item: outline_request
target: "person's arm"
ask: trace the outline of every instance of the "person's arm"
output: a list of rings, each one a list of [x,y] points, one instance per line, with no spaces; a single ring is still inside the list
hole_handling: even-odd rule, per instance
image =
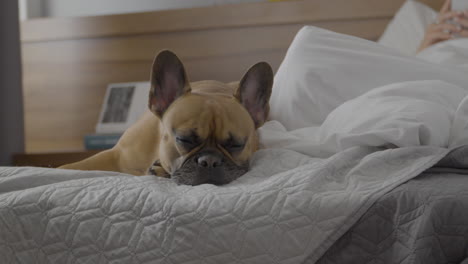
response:
[[[451,11],[451,0],[446,0],[438,15],[437,19],[434,23],[429,25],[427,29],[423,40],[420,45],[417,52],[419,52],[432,45],[442,41],[448,40],[454,38],[454,34],[455,34],[461,37],[468,37],[468,12]],[[447,23],[451,20],[455,21],[458,25]]]

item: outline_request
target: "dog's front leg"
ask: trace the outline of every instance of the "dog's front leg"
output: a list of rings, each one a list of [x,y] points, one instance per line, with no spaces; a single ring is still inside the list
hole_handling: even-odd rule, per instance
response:
[[[73,163],[64,165],[59,167],[61,169],[85,170],[94,170],[111,171],[115,171],[119,172],[120,170],[119,162],[120,156],[120,151],[117,149],[109,149],[96,154],[90,157],[80,161]]]

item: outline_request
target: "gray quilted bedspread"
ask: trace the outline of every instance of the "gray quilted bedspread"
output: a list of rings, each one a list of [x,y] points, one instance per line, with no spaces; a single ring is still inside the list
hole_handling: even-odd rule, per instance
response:
[[[468,167],[468,147],[452,151],[431,147],[416,147],[389,149],[357,147],[339,153],[327,159],[314,159],[296,152],[280,149],[262,150],[255,154],[250,172],[231,184],[219,187],[207,184],[198,186],[179,186],[170,180],[151,176],[137,177],[109,172],[5,167],[0,169],[0,263],[204,263],[292,263],[458,263],[464,260],[467,248],[468,226],[468,175],[462,175]]]
[[[468,263],[468,173],[467,166],[468,154],[466,149],[459,149],[440,162],[436,167],[425,172],[418,177],[398,187],[381,197],[361,218],[350,230],[335,243],[317,263],[323,264],[336,263],[344,264],[349,263],[369,264],[374,263],[422,264],[443,263]]]

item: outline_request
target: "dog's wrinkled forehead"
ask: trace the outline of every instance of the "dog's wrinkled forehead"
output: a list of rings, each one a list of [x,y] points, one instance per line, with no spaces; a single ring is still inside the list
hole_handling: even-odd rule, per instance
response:
[[[247,138],[255,129],[254,124],[249,114],[241,104],[232,97],[227,96],[207,95],[193,93],[176,101],[169,109],[163,118],[164,126],[171,130],[175,136],[179,135],[190,137],[197,137],[201,140],[215,139],[218,140],[227,140],[230,138]]]

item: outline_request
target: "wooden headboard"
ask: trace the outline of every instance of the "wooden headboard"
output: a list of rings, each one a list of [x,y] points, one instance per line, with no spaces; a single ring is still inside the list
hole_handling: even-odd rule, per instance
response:
[[[309,24],[375,41],[404,0],[304,0],[230,5],[200,8],[105,16],[74,18],[60,18],[29,20],[21,24],[26,149],[27,153],[81,150],[83,136],[94,131],[107,84],[112,83],[148,80],[152,59],[160,49],[174,50],[185,64],[190,80],[215,79],[222,81],[238,80],[249,66],[259,61],[268,61],[276,71],[296,32],[304,25]],[[440,6],[441,0],[424,0],[433,7]]]

